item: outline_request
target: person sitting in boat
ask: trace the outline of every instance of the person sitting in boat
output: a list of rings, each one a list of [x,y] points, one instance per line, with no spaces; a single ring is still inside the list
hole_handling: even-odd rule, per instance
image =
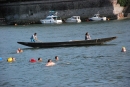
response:
[[[42,58],[39,57],[38,60],[38,62],[42,62]]]
[[[37,33],[34,33],[34,35],[32,35],[30,39],[31,39],[31,42],[36,42],[38,40],[37,37]]]
[[[20,48],[18,48],[17,51],[17,53],[20,53],[24,51]]]
[[[51,59],[48,59],[48,61],[46,65],[47,66],[51,66],[55,65],[54,61],[53,63]]]
[[[85,36],[85,40],[91,40],[91,38],[88,32],[86,32]]]

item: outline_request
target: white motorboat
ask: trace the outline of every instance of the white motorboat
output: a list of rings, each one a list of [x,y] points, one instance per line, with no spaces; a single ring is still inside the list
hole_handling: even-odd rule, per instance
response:
[[[104,21],[108,18],[104,17],[100,17],[100,14],[96,14],[92,17],[88,19],[91,21],[98,21],[103,20]]]
[[[73,16],[64,21],[67,22],[73,22],[80,23],[81,21],[80,16]]]
[[[52,14],[46,17],[45,19],[41,19],[40,22],[43,24],[61,24],[62,23],[62,19],[61,18],[57,16],[57,11],[54,15]]]

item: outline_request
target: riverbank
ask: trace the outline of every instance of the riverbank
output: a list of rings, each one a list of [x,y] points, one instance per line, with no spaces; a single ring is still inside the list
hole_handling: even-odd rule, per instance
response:
[[[24,21],[17,21],[17,22],[12,22],[11,24],[8,24],[5,21],[0,22],[0,26],[5,26],[5,25],[14,25],[17,26],[17,25],[31,25],[31,24],[41,24],[41,22],[39,20],[36,21],[36,20],[24,20]],[[130,17],[123,17],[124,18],[116,19],[115,17],[114,19],[109,19],[108,17],[106,21],[111,21],[111,20],[126,20],[126,19],[130,19]],[[86,19],[82,19],[82,22],[92,22]],[[63,22],[63,25],[65,22]],[[64,21],[64,20],[63,21]]]
[[[5,18],[6,24],[17,24],[21,25],[26,24],[38,24],[40,23],[40,19],[44,19],[48,15],[50,10],[53,10],[58,12],[58,16],[60,16],[63,20],[72,16],[76,15],[81,17],[81,19],[83,22],[88,21],[88,18],[93,16],[95,14],[99,12],[101,16],[105,16],[106,17],[110,20],[114,20],[117,19],[118,16],[116,15],[121,14],[122,8],[121,6],[119,9],[119,5],[116,5],[116,0],[103,0],[105,1],[98,0],[94,1],[86,0],[76,0],[78,1],[70,0],[58,0],[50,1],[52,0],[46,1],[46,0],[44,1],[30,1],[16,2],[12,2],[0,4],[0,16],[1,18]]]
[[[100,16],[105,16],[111,18],[111,19],[115,18],[115,15],[113,13],[113,8],[112,4],[110,0],[103,0],[105,1],[98,0],[94,1],[86,0],[61,0],[56,0],[52,1],[48,0],[50,1],[39,1],[21,2],[13,2],[2,4],[0,4],[0,9],[1,13],[0,13],[6,20],[7,24],[16,24],[14,23],[21,24],[25,23],[23,24],[39,23],[40,18],[41,19],[44,19],[48,14],[50,10],[56,11],[58,12],[58,16],[60,16],[63,20],[70,17],[75,15],[80,16],[82,21],[87,21],[85,20],[89,17],[91,17],[98,12],[102,15]]]

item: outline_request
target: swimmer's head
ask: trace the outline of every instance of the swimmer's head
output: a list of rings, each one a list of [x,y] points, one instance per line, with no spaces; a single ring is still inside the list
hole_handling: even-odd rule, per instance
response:
[[[55,56],[55,60],[59,60],[58,56]]]
[[[39,56],[38,61],[42,61],[42,57],[41,59]]]

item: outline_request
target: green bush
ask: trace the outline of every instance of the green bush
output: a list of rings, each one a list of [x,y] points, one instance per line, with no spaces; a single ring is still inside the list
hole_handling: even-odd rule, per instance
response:
[[[130,0],[118,0],[117,3],[118,3],[122,6],[126,7],[126,6],[130,5]]]

